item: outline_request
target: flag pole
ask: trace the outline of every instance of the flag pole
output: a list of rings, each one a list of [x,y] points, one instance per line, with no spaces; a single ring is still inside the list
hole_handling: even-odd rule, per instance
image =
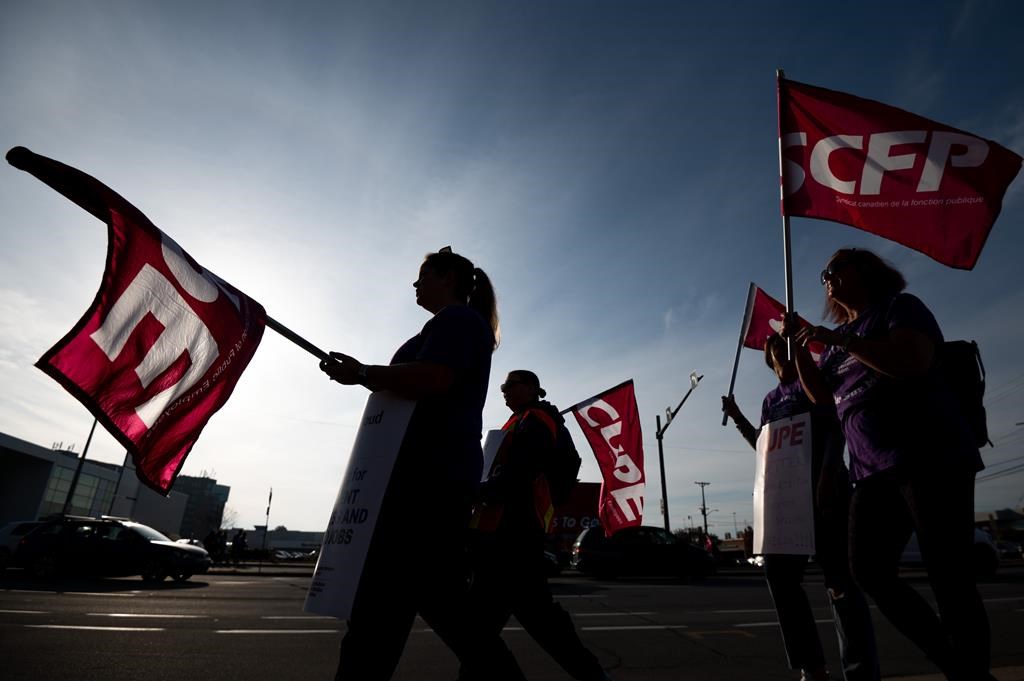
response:
[[[265,317],[266,326],[277,332],[300,347],[322,360],[330,360],[329,354],[302,337],[269,316]]]
[[[785,183],[783,173],[781,116],[781,82],[785,79],[784,70],[780,68],[777,72],[777,116],[779,129],[778,142],[779,175],[780,187],[780,205],[783,221],[783,245],[784,249],[786,306],[787,317],[791,316],[795,309],[792,275],[791,240],[790,219],[785,210],[784,200],[785,194]],[[787,337],[787,359],[793,359],[792,339]]]
[[[755,285],[752,281],[749,286],[744,316],[742,323],[728,391],[728,397],[732,399],[734,392],[735,381],[738,369],[738,364],[746,336],[749,330],[749,326],[752,315],[752,311],[755,298]],[[727,426],[728,415],[723,413],[722,427]]]

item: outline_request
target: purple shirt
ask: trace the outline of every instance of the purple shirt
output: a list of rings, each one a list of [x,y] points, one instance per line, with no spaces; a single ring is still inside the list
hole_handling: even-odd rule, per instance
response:
[[[932,368],[924,376],[901,380],[880,374],[837,346],[831,346],[823,353],[819,365],[832,391],[837,411],[849,449],[851,480],[860,480],[902,463],[929,457],[933,462],[945,465],[959,458],[972,456],[979,462],[977,449],[970,444],[968,425],[956,406],[955,398]],[[879,338],[898,328],[913,329],[927,336],[937,348],[943,343],[943,336],[933,315],[919,299],[911,294],[902,293],[871,308],[854,320],[838,326],[836,330],[863,338]]]
[[[761,419],[761,427],[771,422],[809,412],[811,416],[812,457],[812,480],[817,481],[826,454],[834,448],[836,456],[841,458],[843,444],[834,410],[829,405],[821,406],[813,404],[806,395],[799,380],[786,383],[781,383],[764,397],[762,406]]]

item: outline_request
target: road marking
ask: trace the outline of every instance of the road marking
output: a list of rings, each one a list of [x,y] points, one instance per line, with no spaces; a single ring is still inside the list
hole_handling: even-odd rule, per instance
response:
[[[585,631],[618,631],[641,630],[664,630],[687,629],[688,625],[625,625],[623,626],[585,626],[580,628]]]
[[[50,614],[49,611],[22,610],[6,610],[0,609],[0,613],[7,614]]]
[[[235,629],[231,630],[214,630],[218,634],[317,634],[333,634],[338,633],[342,630],[336,629]]]
[[[643,616],[657,614],[653,611],[633,611],[629,612],[602,612],[580,613],[570,613],[572,617],[599,617],[606,616],[610,617],[615,616],[617,617],[622,616]]]
[[[38,595],[46,595],[75,596],[79,595],[88,596],[117,597],[133,597],[142,592],[134,591],[125,593],[113,592],[102,593],[98,592],[51,591],[47,591],[23,589],[11,589],[7,592],[14,593],[28,593]]]
[[[332,620],[337,618],[326,616],[261,616],[260,619],[269,620]]]
[[[95,626],[69,625],[23,625],[29,628],[36,628],[70,630],[105,631],[118,632],[160,632],[165,631],[165,628],[137,627],[117,627]]]
[[[199,615],[177,614],[156,614],[134,613],[87,613],[87,616],[97,616],[127,618],[152,618],[175,619],[194,619],[207,618],[208,616]]]
[[[734,627],[741,628],[764,627],[774,627],[779,626],[779,622],[775,621],[776,622],[766,622],[744,623],[735,624]],[[820,624],[825,623],[833,623],[834,619],[816,619],[815,622]]]
[[[731,629],[729,630],[715,630],[693,631],[684,632],[687,636],[695,639],[702,640],[708,636],[719,636],[723,635],[732,636],[739,636],[747,638],[755,638],[755,636],[749,632],[739,630]]]
[[[717,614],[735,614],[756,613],[767,612],[772,613],[776,611],[773,609],[740,609],[736,610],[714,610],[710,612]]]
[[[227,586],[250,585],[264,582],[250,581],[244,581],[222,580],[213,580],[219,586]]]

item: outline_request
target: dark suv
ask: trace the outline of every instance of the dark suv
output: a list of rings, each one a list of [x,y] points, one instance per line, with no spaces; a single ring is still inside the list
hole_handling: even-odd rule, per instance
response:
[[[24,568],[39,578],[62,574],[105,576],[120,576],[141,575],[144,581],[159,582],[169,576],[184,582],[194,574],[206,572],[211,564],[209,554],[203,548],[175,542],[148,526],[126,520],[106,517],[95,518],[65,516],[48,520],[21,539],[13,557],[13,564]]]
[[[571,566],[582,572],[599,577],[640,576],[676,577],[681,579],[702,578],[715,571],[713,557],[706,551],[678,538],[659,527],[639,526],[621,529],[609,538],[604,536],[603,528],[598,526],[586,529],[579,535],[572,548]]]

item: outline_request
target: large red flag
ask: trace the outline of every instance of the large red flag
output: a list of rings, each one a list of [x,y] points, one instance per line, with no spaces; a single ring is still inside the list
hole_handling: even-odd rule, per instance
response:
[[[30,173],[108,224],[108,255],[101,286],[91,306],[73,329],[38,361],[37,365],[79,399],[132,455],[140,480],[161,493],[169,491],[186,457],[209,419],[227,400],[261,340],[266,314],[258,303],[195,262],[175,242],[153,225],[140,211],[98,180],[76,169],[18,147],[6,155],[11,164]]]
[[[1022,157],[996,143],[876,101],[779,78],[778,86],[780,146],[782,157],[783,215],[831,219],[909,246],[950,267],[972,269],[1000,211],[1004,193],[1020,169]]]
[[[640,525],[642,521],[645,481],[641,428],[632,379],[574,406],[571,410],[593,450],[602,473],[603,481],[598,508],[600,520],[608,536],[625,527]]]
[[[782,327],[782,321],[786,313],[785,305],[772,297],[755,285],[751,284],[752,296],[748,303],[748,307],[744,329],[743,346],[763,351],[769,336],[779,333]],[[808,344],[808,348],[813,356],[818,357],[824,349],[824,345],[816,341]],[[800,328],[810,326],[810,323],[801,317],[798,317]]]

